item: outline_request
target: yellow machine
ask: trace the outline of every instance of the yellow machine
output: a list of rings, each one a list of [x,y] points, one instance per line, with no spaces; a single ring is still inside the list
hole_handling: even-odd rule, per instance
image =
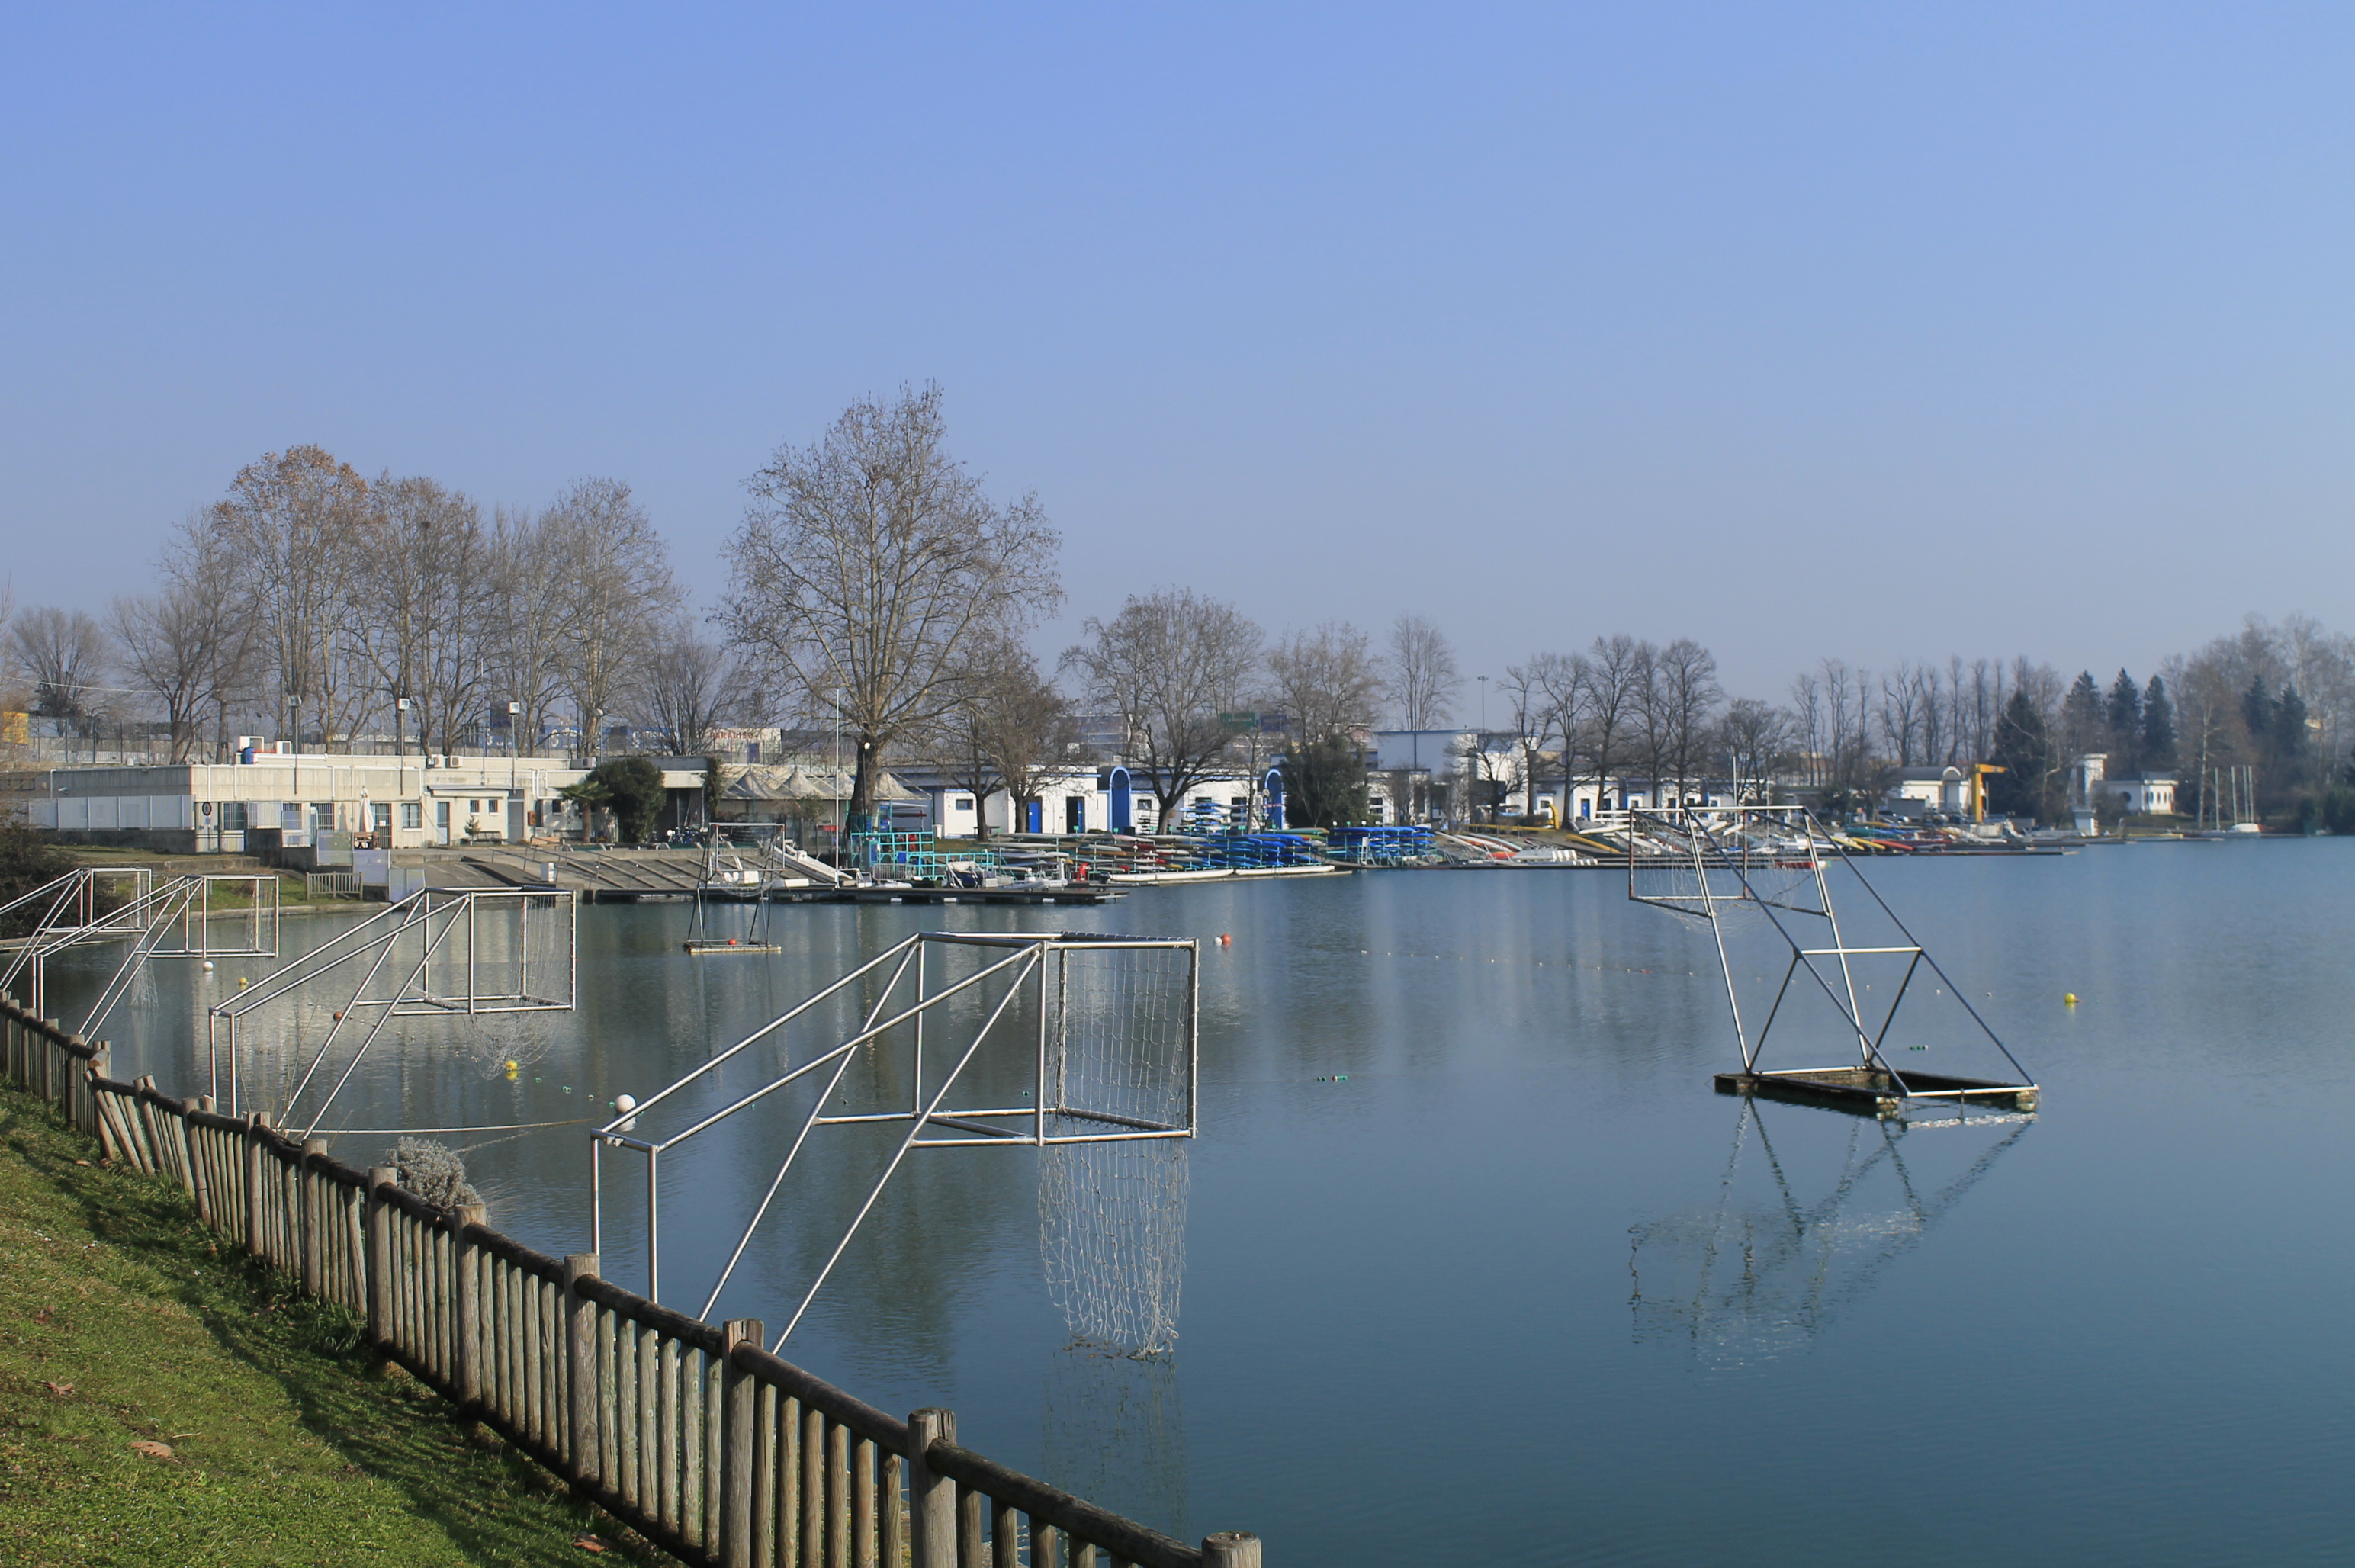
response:
[[[1971,776],[1969,782],[1969,808],[1973,824],[1983,824],[1985,805],[1985,775],[2005,773],[2009,770],[2005,767],[1984,763],[1976,763],[1971,765]]]

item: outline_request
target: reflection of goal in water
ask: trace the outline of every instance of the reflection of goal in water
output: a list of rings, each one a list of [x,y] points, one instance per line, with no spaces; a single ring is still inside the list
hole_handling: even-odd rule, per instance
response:
[[[1745,1099],[1738,1111],[1732,1147],[1713,1203],[1630,1228],[1631,1306],[1636,1339],[1682,1338],[1702,1358],[1740,1361],[1795,1351],[1827,1328],[1844,1307],[1869,1292],[1890,1265],[1915,1246],[2027,1132],[2032,1115],[1966,1110],[1941,1119],[1829,1118],[1812,1109],[1782,1108],[1774,1125],[1786,1133],[1780,1147],[1769,1132],[1769,1112],[1754,1099]]]
[[[763,1103],[788,1117],[791,1142],[698,1310],[711,1312],[819,1127],[905,1127],[776,1339],[778,1347],[793,1333],[910,1152],[922,1148],[1029,1147],[1041,1152],[1041,1243],[1051,1289],[1077,1335],[1136,1353],[1166,1349],[1174,1328],[1183,1252],[1184,1166],[1179,1142],[1197,1134],[1198,948],[1194,941],[1099,934],[928,933],[906,938],[592,1133],[591,1250],[602,1251],[605,1148],[624,1148],[645,1157],[648,1296],[661,1299],[661,1198],[666,1162],[698,1136]],[[725,1104],[698,1115],[681,1096],[748,1049],[767,1040],[783,1071]],[[861,1079],[906,1095],[899,1104],[847,1109],[846,1082],[855,1062],[868,1064]],[[846,1002],[870,976],[881,983],[855,1028],[829,1027],[826,1004]],[[1014,1082],[1028,1082],[1021,1104],[991,1104]],[[819,1048],[802,1053],[790,1037],[797,1022]],[[642,1126],[666,1119],[677,1129],[658,1137]],[[723,1184],[705,1179],[694,1189],[707,1196]]]
[[[287,1126],[304,1118],[314,1130],[394,1018],[465,1018],[572,1008],[577,983],[577,895],[568,891],[424,889],[398,901],[208,1009],[208,1047],[213,1093],[235,1115],[250,1101]],[[453,1051],[512,1051],[513,1036],[469,1033],[453,1041]]]
[[[1990,1102],[2029,1111],[2036,1104],[2040,1088],[1831,835],[1800,807],[1733,806],[1629,812],[1628,897],[1701,923],[1712,936],[1723,976],[1742,1069],[1718,1077],[1721,1091],[1803,1100],[1845,1109],[1891,1115],[1919,1101]],[[1766,1068],[1761,1063],[1778,1020],[1805,1029],[1807,1012],[1822,1022],[1828,1004],[1835,1051],[1853,1051],[1853,1060],[1820,1066]],[[1760,996],[1746,1015],[1742,974],[1755,958],[1742,944],[1752,935],[1788,960],[1753,1031]],[[1901,1007],[1924,987],[1947,1004],[1942,1022],[1901,1042],[1891,1038]],[[1892,1064],[1888,1051],[1899,1042],[1916,1053],[1938,1047],[1972,1074]],[[1833,870],[1865,901],[1850,906],[1846,928],[1830,890]]]

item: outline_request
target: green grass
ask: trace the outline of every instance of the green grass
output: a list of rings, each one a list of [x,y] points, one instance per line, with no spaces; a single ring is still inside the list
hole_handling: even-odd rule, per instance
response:
[[[594,1531],[624,1560],[669,1563],[573,1499],[538,1465],[453,1417],[453,1406],[403,1374],[375,1370],[359,1321],[346,1310],[302,1298],[288,1277],[268,1271],[204,1229],[179,1189],[165,1179],[96,1166],[98,1148],[36,1099],[0,1086],[0,1562],[27,1565],[199,1564],[580,1564],[594,1560],[573,1541]],[[169,1445],[170,1458],[149,1457],[130,1446],[142,1439]]]

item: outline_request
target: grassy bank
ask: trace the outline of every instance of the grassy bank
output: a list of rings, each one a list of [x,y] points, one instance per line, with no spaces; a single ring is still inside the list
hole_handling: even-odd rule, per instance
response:
[[[611,1561],[669,1562],[647,1550],[631,1551],[536,1465],[453,1419],[452,1406],[402,1374],[373,1371],[356,1317],[313,1301],[205,1232],[179,1189],[165,1180],[96,1166],[97,1147],[29,1097],[0,1086],[0,1562],[27,1564],[576,1564],[591,1559],[575,1539],[592,1531],[615,1547]]]

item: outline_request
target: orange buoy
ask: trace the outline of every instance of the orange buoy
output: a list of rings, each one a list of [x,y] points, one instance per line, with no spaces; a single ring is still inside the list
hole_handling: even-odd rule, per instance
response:
[[[1223,947],[1231,945],[1231,936],[1228,933],[1221,933],[1217,939],[1218,944]]]

